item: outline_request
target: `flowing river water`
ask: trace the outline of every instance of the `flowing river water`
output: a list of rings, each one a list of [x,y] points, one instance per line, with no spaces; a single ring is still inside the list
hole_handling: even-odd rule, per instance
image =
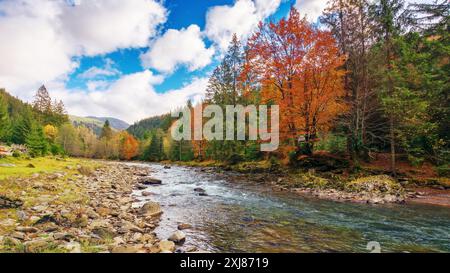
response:
[[[132,194],[141,201],[136,206],[149,200],[159,202],[164,212],[159,227],[155,230],[159,238],[166,239],[177,229],[178,224],[185,223],[192,225],[191,229],[183,230],[187,237],[182,249],[195,247],[201,250],[216,252],[369,252],[370,246],[381,247],[381,252],[450,252],[450,208],[420,205],[373,205],[341,203],[300,196],[284,192],[275,192],[269,187],[250,181],[241,181],[238,175],[222,174],[196,168],[173,166],[169,170],[158,164],[140,164],[148,167],[153,171],[150,175],[163,181],[163,185],[151,186],[144,190]],[[195,188],[203,188],[208,196],[199,196]],[[151,196],[141,196],[142,191],[152,192]]]

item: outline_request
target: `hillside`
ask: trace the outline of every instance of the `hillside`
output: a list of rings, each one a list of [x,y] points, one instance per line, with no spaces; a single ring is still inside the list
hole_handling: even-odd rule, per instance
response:
[[[89,116],[85,118],[87,118],[101,121],[102,123],[102,124],[107,120],[109,121],[112,128],[119,130],[125,130],[131,125],[126,122],[122,120],[116,118],[108,117],[101,117]]]
[[[98,135],[99,135],[103,126],[105,121],[109,120],[111,126],[114,130],[119,131],[127,129],[129,127],[128,123],[125,122],[121,120],[115,118],[105,117],[95,117],[91,116],[87,117],[81,117],[70,115],[69,118],[73,125],[77,127],[80,126],[84,126],[91,129],[92,130]]]
[[[19,117],[21,116],[23,112],[28,110],[32,112],[35,112],[32,107],[28,104],[15,97],[9,93],[4,89],[0,89],[0,100],[1,100],[6,103],[8,112],[10,117],[14,119]]]
[[[155,129],[161,129],[165,131],[169,128],[171,123],[172,123],[173,118],[171,118],[170,114],[163,114],[165,115],[156,116],[141,120],[141,121],[135,123],[128,128],[127,131],[131,134],[140,139],[145,138],[146,133]]]

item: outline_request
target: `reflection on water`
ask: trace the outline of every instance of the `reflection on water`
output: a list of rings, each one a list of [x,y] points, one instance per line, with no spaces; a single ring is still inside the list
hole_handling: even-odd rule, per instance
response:
[[[367,252],[366,246],[369,241],[376,241],[380,243],[382,252],[397,252],[408,251],[412,252],[441,251],[450,252],[450,209],[417,205],[396,205],[374,206],[334,202],[301,197],[286,193],[271,192],[270,188],[252,183],[242,183],[236,175],[227,175],[203,172],[199,169],[180,167],[164,169],[161,165],[149,164],[153,171],[152,176],[163,181],[163,186],[150,186],[144,191],[151,192],[150,196],[143,197],[140,190],[133,193],[141,200],[154,200],[161,204],[164,212],[159,227],[155,230],[160,238],[167,239],[177,228],[180,223],[192,224],[193,228],[185,231],[187,238],[184,248],[194,246],[200,249],[215,252]],[[195,188],[203,188],[208,196],[199,196]]]

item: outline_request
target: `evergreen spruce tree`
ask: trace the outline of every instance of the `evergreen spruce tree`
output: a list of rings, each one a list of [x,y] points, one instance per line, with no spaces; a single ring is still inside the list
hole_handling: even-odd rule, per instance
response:
[[[7,142],[8,140],[10,126],[10,122],[8,110],[8,106],[6,102],[3,98],[4,97],[0,96],[0,141],[2,141]]]
[[[27,108],[25,108],[24,111],[20,117],[13,123],[11,133],[11,142],[12,142],[16,144],[25,144],[26,142],[27,136],[30,132],[32,128],[32,126],[33,120],[31,111]]]
[[[32,104],[34,109],[42,113],[48,113],[52,112],[52,101],[50,96],[45,86],[43,84],[37,91]]]
[[[101,133],[100,138],[104,138],[108,140],[110,140],[111,139],[113,134],[110,124],[109,120],[106,120],[102,129]]]
[[[382,63],[379,70],[382,75],[382,82],[379,87],[379,92],[389,124],[389,135],[388,137],[390,145],[391,163],[391,171],[392,175],[396,176],[396,157],[398,142],[396,132],[398,124],[398,114],[400,109],[396,107],[395,98],[399,95],[395,92],[399,90],[395,77],[395,69],[394,62],[397,57],[395,43],[401,34],[403,29],[407,27],[408,18],[408,14],[404,12],[404,0],[378,0],[370,8],[372,17],[375,24],[375,32],[381,45]]]
[[[36,157],[40,156],[44,156],[47,154],[48,150],[48,143],[46,142],[44,133],[42,127],[36,124],[33,124],[29,133],[26,137],[26,144],[29,149],[30,153],[31,156]]]
[[[163,159],[162,142],[162,138],[155,132],[153,132],[150,143],[144,152],[143,159],[149,161],[159,161]]]

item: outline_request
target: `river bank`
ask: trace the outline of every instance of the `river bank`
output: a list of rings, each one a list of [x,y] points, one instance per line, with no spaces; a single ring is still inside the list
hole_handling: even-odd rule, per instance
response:
[[[152,169],[151,177],[162,181],[159,185],[152,184],[133,192],[133,197],[139,200],[137,207],[150,200],[160,203],[164,213],[159,224],[154,231],[159,238],[168,238],[181,224],[190,228],[183,229],[186,239],[183,245],[178,246],[177,251],[188,251],[194,249],[199,249],[210,252],[253,252],[368,252],[367,247],[368,242],[376,241],[380,243],[382,252],[450,252],[450,235],[447,228],[450,224],[450,212],[449,208],[409,203],[401,204],[384,204],[370,205],[351,202],[337,202],[319,198],[310,194],[302,195],[286,190],[275,190],[268,182],[270,174],[246,174],[207,167],[194,168],[190,167],[152,163],[128,163],[132,165],[147,166]],[[278,175],[273,174],[273,179],[277,179]]]
[[[341,197],[331,202],[332,198],[319,194],[342,194],[326,188],[328,184],[322,180],[314,181],[325,187],[317,191],[303,192],[295,180],[300,177],[303,184],[318,175],[311,171],[308,179],[275,169],[270,172],[240,172],[223,167],[180,167],[176,165],[128,162],[110,162],[74,159],[41,158],[3,162],[0,171],[3,176],[0,182],[0,252],[99,252],[106,253],[127,252],[136,253],[208,251],[215,252],[273,252],[364,251],[369,238],[380,240],[387,251],[435,251],[450,249],[444,239],[449,233],[439,227],[447,227],[449,209],[435,209],[427,204],[389,205],[380,203],[376,206],[361,205]],[[422,230],[433,230],[434,237],[424,245],[414,245],[414,240],[425,238]],[[379,219],[384,219],[381,227]],[[404,241],[412,243],[405,246]]]
[[[287,191],[304,196],[312,196],[317,198],[339,202],[348,202],[374,204],[395,203],[414,203],[441,206],[450,208],[450,181],[448,177],[426,176],[420,175],[420,171],[402,170],[396,180],[389,176],[384,169],[371,166],[366,166],[353,173],[348,169],[341,169],[321,172],[314,169],[303,170],[274,165],[268,161],[250,162],[244,162],[233,165],[227,165],[222,162],[208,161],[201,162],[191,161],[189,162],[163,162],[163,164],[185,166],[199,168],[205,171],[212,170],[219,172],[235,172],[245,176],[250,180],[257,181],[271,187],[275,191]]]
[[[62,170],[56,171],[37,172],[26,176],[3,178],[0,184],[0,252],[69,252],[73,253],[84,252],[131,252],[136,253],[171,252],[175,250],[175,246],[173,242],[158,240],[153,231],[159,222],[159,216],[162,212],[158,203],[149,202],[141,208],[133,208],[133,199],[131,195],[141,179],[149,175],[149,168],[133,167],[114,162],[106,162],[66,159],[58,159],[58,167]],[[7,168],[12,171],[22,166],[10,164]],[[46,159],[47,164],[56,163],[53,159]],[[29,169],[40,169],[29,165]]]

